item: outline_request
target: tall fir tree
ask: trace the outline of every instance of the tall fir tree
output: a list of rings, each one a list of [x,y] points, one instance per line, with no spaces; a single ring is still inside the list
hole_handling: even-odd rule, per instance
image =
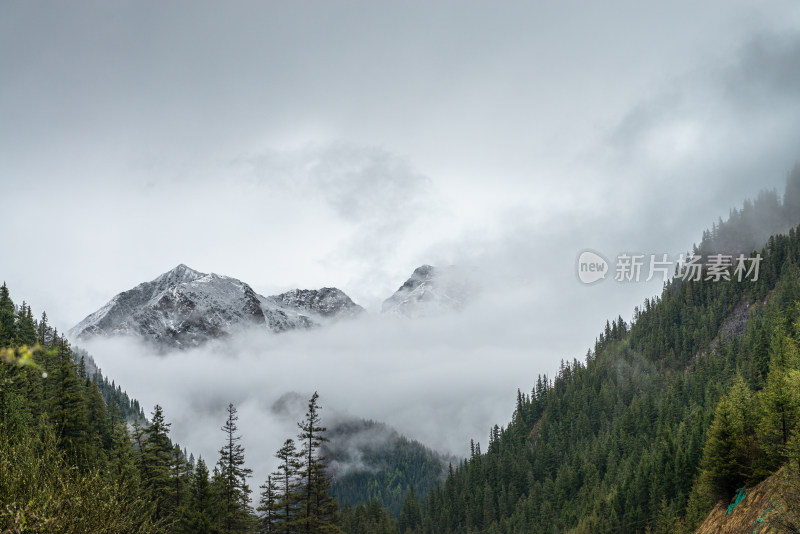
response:
[[[250,528],[252,521],[249,503],[249,495],[251,491],[247,483],[247,478],[251,477],[252,471],[244,466],[244,449],[240,442],[242,437],[237,435],[238,429],[236,424],[238,417],[236,409],[232,403],[227,408],[227,418],[221,429],[225,435],[225,445],[219,450],[220,458],[218,463],[221,485],[219,499],[221,510],[221,519],[223,530],[226,534],[245,532]]]
[[[401,511],[398,517],[398,527],[401,532],[413,532],[422,526],[422,512],[419,502],[416,497],[413,487],[412,487],[403,503]]]
[[[278,516],[280,509],[280,491],[277,480],[270,474],[264,484],[260,486],[261,491],[259,503],[257,510],[260,514],[258,521],[258,526],[257,530],[258,534],[277,534],[279,531],[279,520]]]
[[[761,413],[759,429],[761,441],[764,447],[766,464],[765,468],[769,471],[777,468],[787,457],[786,448],[800,415],[800,392],[792,380],[792,372],[798,369],[798,353],[795,341],[789,336],[784,334],[782,329],[778,329],[772,344],[772,352],[765,387],[760,393]]]
[[[47,346],[51,345],[51,337],[52,333],[48,320],[46,312],[43,312],[37,326],[37,338],[36,340],[40,345]]]
[[[14,304],[10,297],[10,293],[5,281],[0,288],[0,347],[3,347],[15,345],[17,340],[16,323],[15,308]]]
[[[171,506],[176,511],[176,515],[180,518],[188,513],[188,496],[190,487],[192,472],[192,467],[179,445],[175,444],[172,450],[170,469],[171,479]]]
[[[87,406],[83,386],[78,379],[75,367],[72,361],[72,354],[68,342],[63,338],[57,338],[57,367],[52,381],[48,381],[51,391],[51,406],[50,411],[60,446],[65,450],[70,461],[83,468],[87,468],[89,435]]]
[[[287,439],[275,455],[279,462],[277,470],[273,475],[277,480],[280,491],[278,502],[277,518],[278,532],[282,534],[291,534],[297,532],[296,527],[301,516],[300,501],[302,493],[299,471],[302,465],[299,460],[295,442],[291,439]]]
[[[214,498],[207,467],[205,462],[201,456],[197,461],[192,475],[187,508],[181,519],[181,529],[184,534],[193,534],[197,533],[208,534],[215,534],[220,531],[216,528],[214,513]]]
[[[303,485],[300,502],[301,515],[298,519],[298,524],[300,531],[306,533],[333,532],[337,531],[336,503],[331,494],[331,487],[330,480],[326,472],[326,465],[319,453],[320,447],[327,439],[324,435],[326,428],[321,425],[320,407],[318,402],[319,396],[316,391],[309,401],[304,420],[298,423],[300,431],[298,439],[302,446],[300,453],[302,464],[299,474]]]
[[[87,429],[90,442],[96,450],[94,453],[94,462],[102,462],[106,459],[104,451],[110,450],[112,445],[112,430],[111,422],[108,416],[108,408],[101,394],[97,385],[92,379],[87,376],[83,381],[84,385],[84,393],[87,410]]]
[[[31,346],[36,344],[36,325],[32,313],[31,308],[23,301],[16,318],[17,330],[17,340],[19,344],[24,345]]]
[[[151,422],[142,435],[136,428],[136,435],[141,447],[139,458],[142,484],[154,506],[156,519],[168,522],[174,521],[174,509],[172,505],[170,471],[172,448],[168,435],[171,424],[166,422],[160,405],[155,405],[151,418]]]
[[[753,476],[752,466],[757,450],[752,437],[755,431],[756,407],[752,393],[742,379],[738,377],[729,393],[722,398],[718,404],[703,452],[701,478],[706,487],[706,491],[714,498],[728,499]]]
[[[109,455],[109,468],[113,479],[122,484],[132,488],[138,492],[140,481],[139,472],[136,467],[136,455],[132,446],[131,437],[128,431],[128,427],[124,420],[117,416],[110,417],[111,433],[111,447]]]

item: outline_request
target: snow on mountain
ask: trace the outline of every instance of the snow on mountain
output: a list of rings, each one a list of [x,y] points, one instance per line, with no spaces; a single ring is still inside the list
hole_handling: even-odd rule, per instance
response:
[[[311,328],[340,317],[352,317],[364,310],[337,288],[324,288],[320,290],[295,290],[280,295],[265,297],[257,294],[249,285],[231,277],[198,272],[184,265],[180,265],[170,271],[115,296],[103,307],[86,318],[70,330],[69,337],[80,340],[96,336],[128,335],[140,337],[163,348],[187,348],[197,346],[211,339],[227,336],[235,330],[247,327],[263,327],[272,332],[282,332],[298,328]]]
[[[439,268],[428,265],[423,265],[414,270],[410,278],[390,297],[383,302],[382,312],[409,317],[427,317],[463,309],[475,291],[473,285],[463,271],[454,266]]]
[[[325,287],[318,290],[307,290],[295,289],[269,298],[283,306],[288,307],[324,317],[353,317],[362,313],[364,309],[355,303],[343,292],[336,288]]]

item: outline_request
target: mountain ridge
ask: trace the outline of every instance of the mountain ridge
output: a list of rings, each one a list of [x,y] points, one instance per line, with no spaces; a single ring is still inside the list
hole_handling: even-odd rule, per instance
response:
[[[69,339],[84,341],[97,336],[114,336],[123,335],[139,337],[163,349],[185,349],[199,346],[208,341],[226,337],[239,330],[255,327],[274,333],[316,328],[338,320],[356,318],[368,312],[337,287],[323,287],[319,289],[293,289],[276,295],[262,296],[246,283],[233,277],[197,271],[184,264],[179,265],[149,281],[117,294],[99,309],[89,315],[68,331]],[[383,303],[381,313],[409,318],[424,318],[461,310],[466,306],[475,288],[463,271],[454,266],[439,268],[426,264],[416,268],[408,279]]]
[[[272,296],[261,296],[247,284],[235,278],[213,273],[206,274],[181,264],[149,281],[116,295],[100,309],[89,315],[69,331],[69,338],[83,340],[98,336],[134,335],[165,348],[189,348],[198,346],[211,339],[226,337],[237,330],[249,327],[261,327],[274,333],[317,327],[333,320],[358,316],[364,310],[340,289],[327,287],[319,290],[295,290]]]
[[[453,311],[460,311],[467,305],[476,288],[464,271],[455,266],[450,266],[438,268],[428,264],[424,264],[414,270],[411,276],[388,298],[383,302],[381,312],[385,314],[392,314],[412,318],[429,317]]]

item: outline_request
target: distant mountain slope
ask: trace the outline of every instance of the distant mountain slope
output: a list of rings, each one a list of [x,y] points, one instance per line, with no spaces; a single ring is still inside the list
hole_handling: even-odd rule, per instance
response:
[[[209,340],[226,336],[238,329],[250,327],[263,327],[270,332],[282,332],[299,328],[311,328],[337,318],[354,317],[364,310],[337,288],[325,288],[318,290],[297,290],[276,296],[264,297],[258,294],[247,284],[231,277],[198,272],[184,265],[180,265],[150,281],[117,295],[103,307],[90,315],[69,331],[71,339],[83,340],[96,336],[126,335],[139,337],[165,348],[186,348],[198,346]]]
[[[74,364],[79,368],[83,367],[87,376],[95,382],[107,406],[118,416],[130,424],[138,423],[144,427],[148,424],[144,411],[138,400],[128,395],[116,382],[105,377],[93,358],[88,352],[81,348],[73,347],[72,351]]]
[[[782,199],[775,190],[762,190],[755,200],[746,200],[741,207],[732,209],[727,220],[720,219],[712,225],[711,229],[704,232],[700,244],[695,247],[695,252],[704,256],[715,253],[734,254],[742,253],[748,254],[765,246],[770,236],[787,233],[800,222],[800,166],[796,166],[788,175],[784,194]]]
[[[454,266],[439,268],[429,265],[422,265],[416,269],[405,283],[390,297],[383,302],[382,312],[410,317],[425,317],[462,309],[468,302],[470,298],[475,292],[475,288],[463,271]]]
[[[383,423],[357,419],[335,421],[328,429],[327,435],[330,441],[324,444],[322,452],[329,462],[329,472],[333,480],[333,489],[340,505],[354,505],[375,500],[396,515],[400,513],[404,498],[412,488],[418,497],[425,498],[433,487],[444,480],[448,459],[416,441],[408,439]]]
[[[306,290],[296,289],[269,298],[282,306],[322,317],[352,317],[364,312],[363,308],[354,304],[346,294],[337,288],[324,287],[318,290]]]
[[[328,473],[332,477],[334,494],[340,505],[354,505],[375,500],[395,514],[399,513],[405,496],[413,488],[417,496],[426,496],[432,488],[442,481],[448,464],[457,460],[442,455],[418,442],[407,438],[384,423],[337,414],[323,416],[328,441],[323,443],[321,453],[328,463]],[[291,391],[281,396],[272,406],[272,413],[293,421],[304,413],[304,396]]]

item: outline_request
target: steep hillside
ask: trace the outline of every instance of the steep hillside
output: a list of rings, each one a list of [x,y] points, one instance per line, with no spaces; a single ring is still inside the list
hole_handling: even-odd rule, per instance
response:
[[[695,534],[738,534],[745,533],[762,534],[786,532],[779,521],[785,506],[781,498],[779,487],[781,482],[776,474],[750,488],[743,488],[729,505],[723,502],[717,503],[709,515],[697,530]]]
[[[4,283],[0,289],[0,437],[0,532],[112,532],[138,534],[145,532],[164,532],[164,525],[153,508],[151,499],[141,494],[137,454],[121,412],[114,403],[106,404],[97,383],[87,374],[86,361],[72,351],[67,340],[48,324],[46,314],[36,321],[27,305],[15,306]],[[173,458],[168,454],[162,457],[165,461],[181,459],[179,452]],[[115,397],[127,398],[122,391],[115,388]],[[172,443],[165,443],[172,453]]]
[[[584,361],[563,362],[554,380],[541,375],[530,393],[518,392],[511,423],[490,429],[488,446],[474,445],[472,456],[455,467],[442,486],[430,494],[420,517],[407,531],[426,534],[571,532],[578,533],[688,532],[701,523],[717,502],[728,503],[740,486],[753,486],[800,452],[795,426],[800,419],[800,304],[800,233],[792,228],[787,235],[770,236],[762,252],[759,276],[756,281],[721,280],[673,281],[658,298],[647,299],[629,323],[620,318],[608,324]]]
[[[705,256],[714,253],[724,253],[728,254],[749,253],[762,248],[771,235],[786,234],[789,230],[800,222],[800,166],[796,166],[788,175],[785,190],[782,198],[774,191],[766,190],[761,192],[754,201],[746,200],[742,207],[732,209],[727,220],[719,219],[717,223],[713,224],[711,229],[704,232],[700,244],[694,248],[696,252]]]
[[[340,504],[353,506],[375,500],[395,515],[399,514],[406,494],[412,490],[424,498],[434,486],[442,482],[446,471],[447,459],[416,441],[410,440],[384,424],[373,421],[351,419],[344,421],[335,421],[328,429],[329,442],[323,445],[322,451],[329,463],[328,471],[332,475],[334,492]]]

